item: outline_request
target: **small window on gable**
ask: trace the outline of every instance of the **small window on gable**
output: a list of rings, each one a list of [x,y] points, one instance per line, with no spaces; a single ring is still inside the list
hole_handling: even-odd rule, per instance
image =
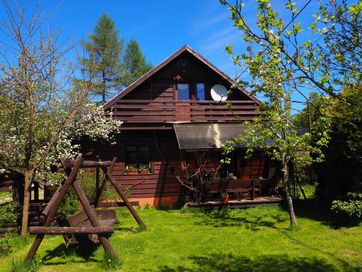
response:
[[[151,165],[150,160],[150,147],[147,145],[127,145],[125,151],[125,162],[126,172],[132,172],[143,173],[147,172],[149,173],[151,169],[150,168]]]
[[[178,96],[178,100],[188,100],[190,99],[189,84],[177,84],[177,90]]]
[[[205,84],[203,83],[198,83],[196,84],[197,98],[198,100],[203,101],[205,100]]]

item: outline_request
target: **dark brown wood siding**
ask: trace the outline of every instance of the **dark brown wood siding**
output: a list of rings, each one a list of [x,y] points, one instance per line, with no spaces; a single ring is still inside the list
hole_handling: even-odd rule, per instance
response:
[[[99,159],[106,160],[110,160],[115,156],[119,159],[113,170],[112,174],[120,185],[130,193],[130,198],[167,197],[178,197],[180,193],[180,185],[176,179],[176,169],[179,164],[179,150],[174,132],[171,130],[169,131],[124,131],[117,138],[116,145],[99,144],[101,143],[89,145],[85,148],[84,153],[89,154],[89,158],[93,158],[95,153]],[[151,156],[151,174],[126,175],[125,171],[125,147],[128,145],[146,145],[150,146]]]
[[[211,88],[216,84],[222,84],[229,90],[232,88],[231,81],[215,71],[213,68],[207,65],[189,52],[185,51],[155,73],[145,79],[135,87],[130,86],[131,91],[124,91],[124,96],[120,92],[121,98],[113,100],[111,106],[107,106],[107,110],[112,110],[114,118],[118,119],[124,122],[123,127],[130,127],[134,126],[146,128],[152,124],[153,127],[162,126],[170,126],[170,122],[177,122],[181,121],[192,122],[239,122],[245,120],[251,120],[258,115],[259,103],[240,89],[233,90],[229,95],[227,101],[221,102],[212,100],[210,93]],[[177,89],[177,83],[185,83],[189,84],[190,100],[178,100]],[[195,96],[197,83],[203,83],[205,90],[205,100],[200,100]]]
[[[148,100],[167,101],[171,101],[175,99],[175,91],[174,84],[177,82],[190,84],[191,89],[195,87],[196,83],[205,83],[206,93],[205,100],[211,100],[210,91],[211,87],[218,83],[224,85],[227,89],[231,89],[231,84],[197,59],[195,59],[190,53],[186,52],[173,60],[165,67],[144,82],[134,90],[122,99],[129,100],[129,99],[138,100]],[[251,98],[243,93],[235,90],[230,94],[229,99],[232,100],[251,100]]]

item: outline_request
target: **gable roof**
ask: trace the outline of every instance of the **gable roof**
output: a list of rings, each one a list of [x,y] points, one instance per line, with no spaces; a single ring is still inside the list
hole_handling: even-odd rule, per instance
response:
[[[170,56],[149,71],[134,82],[129,86],[114,97],[108,102],[103,105],[103,108],[106,109],[110,108],[115,102],[121,99],[125,96],[131,92],[137,87],[147,80],[149,78],[159,71],[180,55],[185,52],[189,52],[191,54],[216,73],[232,85],[236,82],[232,79],[221,71],[215,66],[194,50],[188,45],[185,45]],[[249,97],[258,104],[260,104],[260,102],[255,96],[251,96],[245,89],[238,87],[236,88]]]

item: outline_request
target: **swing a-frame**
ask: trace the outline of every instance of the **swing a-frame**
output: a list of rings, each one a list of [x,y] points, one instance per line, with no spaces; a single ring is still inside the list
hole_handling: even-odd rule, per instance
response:
[[[116,223],[115,214],[113,218],[107,218],[107,212],[104,220],[98,216],[96,209],[99,203],[100,197],[106,186],[107,180],[113,186],[123,201],[130,212],[141,227],[146,230],[146,226],[133,207],[120,187],[116,183],[114,178],[111,173],[117,158],[115,158],[111,161],[85,161],[80,154],[76,160],[61,160],[67,177],[65,180],[58,188],[42,213],[45,222],[43,226],[29,228],[29,232],[37,235],[26,257],[26,261],[31,261],[35,255],[45,235],[46,234],[55,235],[88,236],[91,241],[99,241],[110,256],[115,257],[117,256],[108,240],[107,236],[115,231],[111,224]],[[58,227],[50,226],[58,209],[65,196],[67,191],[71,186],[73,188],[83,208],[82,212],[72,217],[70,221],[70,226],[64,227]],[[104,179],[100,187],[97,186],[97,190],[95,199],[92,204],[88,200],[79,182],[76,178],[80,168],[95,168],[98,174],[100,168],[104,174]],[[99,182],[97,174],[97,183]],[[80,239],[79,243],[83,242]]]

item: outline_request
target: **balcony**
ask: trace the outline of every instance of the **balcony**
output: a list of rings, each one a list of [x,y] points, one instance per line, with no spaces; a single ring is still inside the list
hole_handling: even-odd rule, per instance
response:
[[[257,115],[258,104],[253,101],[235,100],[231,100],[223,102],[190,100],[182,101],[168,100],[170,101],[146,100],[120,100],[113,107],[113,116],[125,123],[162,123],[185,122],[234,122],[246,120],[250,120]]]

